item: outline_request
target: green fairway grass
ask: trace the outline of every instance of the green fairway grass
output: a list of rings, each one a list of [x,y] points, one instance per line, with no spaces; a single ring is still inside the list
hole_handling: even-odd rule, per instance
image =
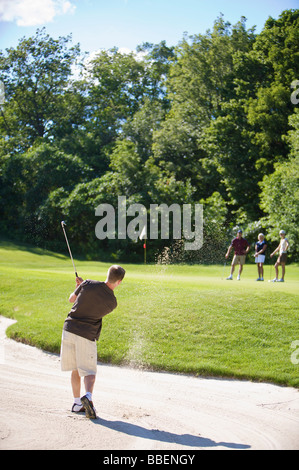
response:
[[[291,344],[299,339],[298,314],[299,286],[299,265],[286,266],[286,283],[269,283],[270,266],[265,266],[265,282],[256,282],[257,270],[255,265],[246,265],[240,282],[225,280],[229,273],[229,267],[194,265],[138,265],[122,264],[127,272],[122,285],[115,291],[118,301],[118,308],[104,319],[102,332],[98,346],[98,361],[157,370],[181,372],[207,376],[230,377],[270,382],[299,387],[299,367]],[[33,248],[0,241],[0,279],[1,285],[0,314],[18,320],[7,331],[8,336],[51,352],[59,352],[63,322],[71,308],[67,298],[76,285],[70,257]],[[75,260],[78,274],[85,279],[104,280],[109,264],[89,261]]]

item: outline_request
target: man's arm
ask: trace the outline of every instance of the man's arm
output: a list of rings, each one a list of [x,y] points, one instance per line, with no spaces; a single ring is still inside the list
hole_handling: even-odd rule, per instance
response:
[[[69,301],[70,303],[74,303],[76,301],[77,297],[77,296],[74,292],[72,293],[71,293],[69,297]],[[76,277],[76,287],[75,291],[77,289],[79,285],[83,282],[83,279],[79,277]]]
[[[230,245],[225,256],[226,260],[228,258],[233,247],[231,246],[233,245]]]
[[[75,292],[71,293],[69,297],[69,301],[70,303],[74,303],[76,301],[77,297],[74,293]]]

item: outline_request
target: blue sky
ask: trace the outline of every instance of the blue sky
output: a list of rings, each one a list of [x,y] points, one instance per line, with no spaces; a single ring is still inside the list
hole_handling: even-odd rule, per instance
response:
[[[74,43],[80,43],[82,51],[92,52],[102,48],[107,49],[115,46],[132,50],[144,42],[158,43],[165,39],[168,45],[177,45],[182,38],[185,31],[189,34],[205,33],[208,28],[212,28],[214,21],[220,13],[224,13],[224,19],[234,24],[244,15],[247,19],[247,27],[256,26],[256,31],[260,32],[266,20],[270,16],[277,18],[284,9],[299,8],[299,0],[253,0],[249,1],[237,0],[0,0],[0,49],[3,50],[8,47],[16,47],[20,38],[34,34],[37,28],[45,26],[48,33],[55,38],[72,33]]]

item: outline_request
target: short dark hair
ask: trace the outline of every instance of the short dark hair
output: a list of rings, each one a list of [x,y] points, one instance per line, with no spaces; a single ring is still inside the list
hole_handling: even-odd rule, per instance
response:
[[[123,279],[125,275],[125,269],[120,266],[116,265],[112,265],[109,269],[108,271],[107,278],[108,282],[112,283],[113,284],[118,281]]]

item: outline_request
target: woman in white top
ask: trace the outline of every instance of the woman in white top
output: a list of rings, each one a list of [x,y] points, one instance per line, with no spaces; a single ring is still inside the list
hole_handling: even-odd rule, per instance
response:
[[[276,278],[271,282],[284,282],[285,270],[285,266],[287,259],[287,251],[289,247],[289,243],[285,236],[285,231],[281,229],[280,234],[281,240],[278,246],[273,252],[270,256],[271,258],[273,257],[275,253],[279,251],[279,256],[275,265]],[[278,279],[278,268],[280,264],[282,268],[282,275],[281,279]]]

